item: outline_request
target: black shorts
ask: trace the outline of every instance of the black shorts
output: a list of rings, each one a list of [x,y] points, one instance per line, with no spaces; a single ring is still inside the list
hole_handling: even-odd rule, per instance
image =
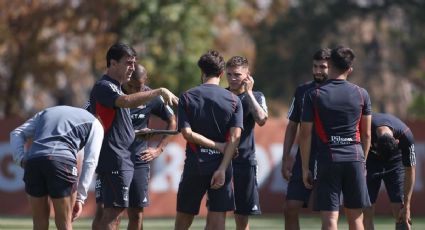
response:
[[[150,177],[150,170],[149,165],[145,167],[139,167],[135,168],[133,178],[131,182],[129,194],[129,207],[132,208],[141,208],[149,206],[148,185]]]
[[[261,214],[259,199],[259,196],[257,180],[257,166],[249,165],[243,165],[233,164],[233,182],[234,186],[235,206],[236,208],[234,213],[242,215],[256,215]]]
[[[292,170],[292,175],[289,181],[287,188],[286,196],[286,200],[292,200],[303,201],[303,207],[307,209],[312,190],[306,188],[303,182],[302,175],[302,170],[301,161],[300,157],[297,156],[294,164]],[[314,161],[310,163],[310,169],[311,173],[315,174],[316,172],[316,161]],[[316,177],[316,175],[313,176]]]
[[[133,174],[132,169],[127,171],[122,171],[102,172],[97,174],[96,185],[95,189],[96,193],[96,203],[102,203],[106,208],[115,207],[127,208],[129,204],[129,190]]]
[[[234,210],[235,206],[234,201],[234,195],[231,182],[232,178],[232,171],[230,166],[226,173],[225,184],[218,189],[211,189],[210,185],[212,177],[212,174],[208,175],[188,174],[183,171],[182,177],[179,186],[177,196],[177,212],[185,213],[193,215],[197,215],[199,212],[201,202],[203,197],[205,193],[207,193],[208,199],[208,210],[216,212],[225,212]]]
[[[39,157],[37,158],[31,159],[26,162],[24,174],[25,190],[28,195],[35,197],[42,197],[48,195],[52,198],[63,198],[69,196],[76,191],[77,185],[78,172],[76,162],[70,159],[65,159],[57,157]]]
[[[359,209],[371,206],[367,189],[365,171],[365,166],[363,162],[329,162],[324,163],[318,162],[318,170],[316,192],[314,210],[321,211],[338,211],[340,207],[340,195],[342,191],[344,202],[344,207],[351,209]]]
[[[393,163],[387,162],[367,161],[367,185],[370,199],[371,203],[375,203],[383,180],[386,188],[387,193],[391,202],[394,203],[402,203],[404,196],[404,176],[405,170],[401,160],[400,160]]]

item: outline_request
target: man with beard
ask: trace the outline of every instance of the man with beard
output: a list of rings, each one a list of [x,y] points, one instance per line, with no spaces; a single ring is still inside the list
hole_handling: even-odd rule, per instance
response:
[[[282,175],[288,182],[286,197],[286,201],[284,205],[285,229],[300,229],[299,222],[299,213],[302,207],[307,207],[311,191],[311,189],[308,189],[303,185],[302,176],[300,150],[298,148],[294,164],[294,157],[290,155],[292,147],[297,134],[297,131],[301,116],[303,99],[306,92],[317,87],[328,78],[328,61],[330,57],[330,49],[326,48],[317,51],[313,56],[313,66],[312,70],[314,80],[306,83],[297,87],[296,91],[293,98],[288,115],[289,120],[286,129],[283,149],[282,166]],[[310,170],[314,171],[315,154],[314,139],[312,143],[310,158]],[[315,134],[311,136],[315,139]]]

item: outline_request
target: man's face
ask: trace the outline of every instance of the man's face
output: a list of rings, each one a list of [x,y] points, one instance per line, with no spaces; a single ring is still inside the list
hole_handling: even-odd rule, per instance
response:
[[[118,62],[114,62],[114,66],[115,72],[119,77],[120,78],[122,83],[128,82],[135,68],[136,58],[132,56],[123,56]]]
[[[328,61],[326,60],[313,60],[313,69],[312,67],[313,77],[315,82],[320,83],[324,82],[328,77],[328,69],[329,71],[328,65]]]
[[[132,94],[134,93],[141,92],[145,85],[147,78],[147,76],[146,75],[139,79],[132,78],[127,82],[123,85],[124,88],[128,94]]]
[[[249,76],[249,69],[246,67],[238,66],[240,67],[227,67],[226,70],[226,75],[229,87],[229,89],[233,91],[236,90],[236,91],[241,89],[243,86],[243,84],[242,83],[245,78]]]

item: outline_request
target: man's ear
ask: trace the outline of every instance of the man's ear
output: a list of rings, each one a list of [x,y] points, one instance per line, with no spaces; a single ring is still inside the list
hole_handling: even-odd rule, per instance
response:
[[[350,74],[353,72],[353,68],[351,66],[348,70],[348,75],[352,75]]]

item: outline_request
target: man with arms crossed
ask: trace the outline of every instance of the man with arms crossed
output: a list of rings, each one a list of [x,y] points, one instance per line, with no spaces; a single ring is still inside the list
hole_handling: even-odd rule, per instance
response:
[[[56,228],[61,230],[72,229],[71,221],[75,220],[80,214],[97,164],[104,133],[103,127],[95,117],[84,109],[67,106],[56,106],[44,110],[38,113],[22,125],[11,132],[10,137],[14,161],[25,169],[24,174],[25,190],[28,196],[32,211],[34,229],[49,229],[50,204],[48,200],[50,196],[55,212],[55,220]],[[78,183],[77,156],[77,152],[84,147],[84,153],[81,173]],[[28,139],[32,139],[32,143],[28,151],[23,150]],[[75,198],[75,190],[78,185],[77,195]]]
[[[337,229],[337,224],[340,205],[340,194],[343,194],[349,229],[363,229],[363,222],[362,209],[370,205],[365,176],[365,159],[370,147],[371,139],[371,105],[369,96],[366,90],[345,80],[351,74],[354,57],[354,53],[350,48],[338,47],[331,51],[331,55],[329,63],[329,75],[330,79],[317,88],[306,93],[304,100],[302,118],[300,129],[300,142],[303,176],[303,182],[307,188],[312,189],[312,176],[309,168],[313,121],[317,137],[317,181],[315,203],[314,209],[321,211],[322,229]]]
[[[375,204],[381,185],[382,180],[383,180],[391,202],[391,207],[394,218],[399,225],[409,226],[410,220],[410,207],[415,179],[415,168],[416,162],[414,146],[414,138],[412,132],[406,124],[396,117],[392,115],[383,113],[372,113],[372,145],[367,160],[367,185],[372,206],[364,210],[364,219],[365,229],[374,230],[374,225],[373,220]]]
[[[106,55],[107,69],[106,73],[101,79],[97,81],[92,89],[88,106],[88,110],[94,114],[101,122],[105,130],[105,134],[99,159],[99,163],[96,170],[98,177],[95,184],[102,189],[96,191],[97,204],[97,211],[92,225],[93,229],[114,229],[118,228],[120,217],[124,211],[128,206],[128,197],[130,184],[133,176],[134,169],[129,148],[134,139],[134,131],[130,117],[130,109],[138,106],[160,95],[163,97],[167,104],[175,104],[178,100],[171,92],[164,88],[127,95],[122,92],[121,85],[129,80],[133,71],[136,60],[136,52],[129,46],[122,43],[116,43],[110,47]]]
[[[203,84],[188,90],[180,96],[178,111],[178,128],[187,142],[186,147],[186,158],[177,196],[177,214],[175,224],[175,230],[189,229],[195,216],[199,213],[200,204],[204,194],[208,193],[208,208],[207,221],[205,229],[210,230],[221,230],[225,228],[226,212],[234,210],[234,198],[231,181],[232,173],[231,161],[238,145],[243,123],[243,111],[241,103],[238,97],[229,91],[218,86],[224,72],[225,64],[223,57],[217,51],[210,51],[200,57],[198,65],[202,72],[201,79]]]
[[[313,64],[312,68],[313,76],[313,80],[297,87],[288,114],[289,121],[286,128],[283,148],[282,169],[282,175],[288,182],[285,205],[284,203],[285,230],[300,230],[299,215],[302,207],[307,207],[312,189],[307,189],[303,183],[300,151],[298,147],[296,155],[295,163],[291,155],[291,151],[295,138],[296,140],[297,131],[301,118],[302,109],[304,94],[310,90],[315,88],[328,79],[328,63],[330,56],[330,49],[326,48],[317,51],[313,56]],[[313,130],[312,137],[312,144],[309,162],[309,167],[312,172],[314,172],[316,153],[315,141],[316,136]]]
[[[134,173],[129,192],[129,207],[127,210],[129,220],[127,229],[131,230],[136,229],[143,229],[143,209],[149,205],[148,187],[150,175],[150,162],[158,157],[163,151],[169,140],[169,136],[162,136],[156,147],[149,147],[147,140],[136,138],[130,146],[130,150],[132,154],[132,160],[134,164]],[[173,110],[167,105],[163,101],[162,97],[158,96],[144,105],[139,106],[130,110],[132,123],[135,130],[140,130],[148,128],[148,124],[151,114],[156,115],[164,121],[166,121],[168,130],[176,130],[176,119]],[[123,90],[125,94],[130,94],[152,90],[149,87],[145,85],[148,77],[146,68],[137,64],[129,82],[123,84]]]
[[[268,115],[266,101],[262,92],[256,91],[252,91],[254,81],[249,72],[249,64],[246,58],[239,56],[234,56],[227,61],[226,66],[226,74],[229,87],[228,90],[238,96],[241,101],[243,109],[243,129],[240,140],[236,157],[232,160],[233,172],[233,181],[235,197],[235,221],[237,230],[248,230],[249,226],[248,219],[249,215],[256,215],[261,214],[257,181],[256,173],[257,171],[257,164],[255,154],[254,128],[256,123],[261,126],[265,125]]]

